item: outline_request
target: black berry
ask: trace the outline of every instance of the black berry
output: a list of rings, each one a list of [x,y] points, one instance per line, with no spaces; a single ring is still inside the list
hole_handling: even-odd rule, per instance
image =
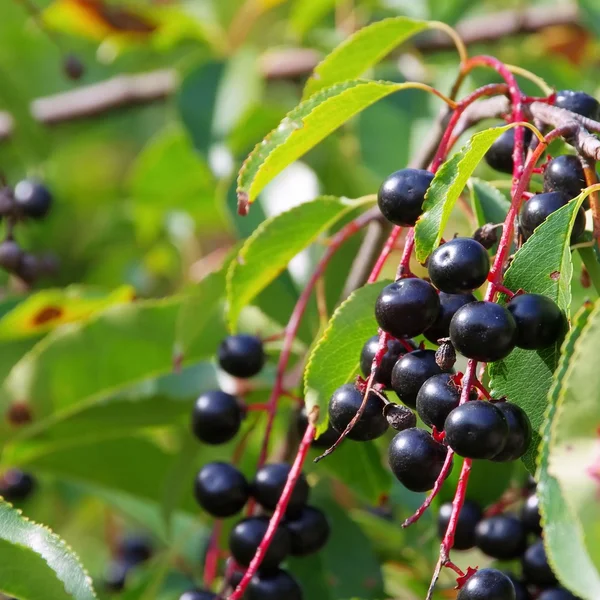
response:
[[[476,527],[475,538],[477,547],[486,554],[491,557],[501,560],[511,560],[519,557],[524,551],[526,547],[526,532],[520,520],[513,515],[507,514],[503,514],[483,519]]]
[[[334,428],[329,425],[326,431],[313,440],[311,446],[318,448],[324,448],[326,449],[332,446],[339,437],[339,433]],[[298,432],[301,437],[303,436],[308,426],[308,419],[305,406],[298,413],[297,422]]]
[[[595,120],[599,119],[600,106],[597,100],[593,97],[581,91],[569,90],[561,90],[556,93],[555,106],[565,109],[585,117]]]
[[[444,428],[446,443],[460,456],[476,459],[487,459],[492,458],[502,451],[507,441],[508,435],[508,424],[502,412],[493,404],[487,401],[477,400],[463,404],[451,411],[446,420]]]
[[[209,591],[203,590],[190,590],[183,593],[179,598],[179,600],[216,600],[218,596],[214,593]]]
[[[0,479],[0,494],[7,502],[24,501],[29,497],[36,487],[36,480],[29,474],[17,469],[8,469]]]
[[[539,294],[520,294],[511,299],[507,306],[513,317],[517,326],[516,345],[521,348],[533,350],[544,348],[558,342],[566,326],[564,315],[556,303],[546,296]]]
[[[421,334],[434,323],[438,315],[440,304],[437,292],[432,285],[422,279],[414,278],[405,278],[386,286],[380,293],[375,305],[375,316],[379,325],[382,329],[396,338],[411,337]]]
[[[539,502],[536,494],[534,493],[526,499],[521,511],[521,520],[525,528],[530,532],[536,535],[540,535],[542,531],[541,520],[539,509]]]
[[[407,352],[403,344],[397,340],[393,339],[388,341],[387,345],[387,349],[376,371],[375,375],[374,382],[383,384],[388,389],[391,385],[391,372],[399,357]],[[371,370],[371,366],[379,345],[379,336],[375,335],[368,339],[362,349],[360,357],[360,368],[365,378],[369,377]],[[411,340],[409,343],[414,349],[417,349]]]
[[[461,508],[458,519],[455,534],[453,548],[457,550],[466,550],[475,547],[475,529],[482,517],[482,510],[478,504],[470,500],[466,500]],[[445,502],[440,508],[438,516],[438,535],[441,539],[445,536],[449,523],[452,510],[452,502]]]
[[[532,596],[527,589],[526,585],[513,574],[509,572],[504,572],[513,584],[515,591],[515,600],[533,600]]]
[[[263,466],[258,470],[252,483],[252,495],[262,507],[268,510],[274,510],[279,500],[284,488],[291,468],[289,464],[285,463],[271,463]],[[303,508],[307,501],[309,493],[309,487],[305,477],[302,473],[298,478],[290,499],[287,510],[289,514],[297,512]]]
[[[514,587],[510,579],[500,571],[488,568],[479,570],[470,577],[462,588],[458,593],[457,600],[515,600],[515,592]]]
[[[219,390],[207,391],[199,397],[194,406],[192,414],[192,431],[199,440],[205,443],[213,445],[225,443],[233,438],[240,429],[242,418],[242,408],[236,397]]]
[[[486,281],[490,266],[489,256],[485,248],[478,242],[471,238],[462,238],[458,237],[448,241],[435,249],[429,258],[428,265],[428,273],[433,284],[441,291],[450,294],[469,292],[480,287]]]
[[[12,240],[6,240],[0,243],[0,267],[1,267],[10,272],[16,272],[19,266],[23,255],[23,252],[18,244]]]
[[[454,383],[452,374],[442,373],[429,378],[422,386],[417,394],[416,407],[419,416],[425,424],[431,427],[435,426],[441,432],[444,428],[445,421],[450,412],[459,405],[461,391],[460,387]]]
[[[14,187],[14,198],[18,208],[23,214],[29,217],[37,219],[45,217],[48,213],[52,204],[52,196],[46,187],[38,181],[32,180],[22,180]]]
[[[31,284],[38,278],[42,269],[42,265],[40,260],[37,256],[24,252],[17,268],[14,273],[27,283]]]
[[[362,404],[363,394],[352,384],[345,384],[336,390],[329,401],[329,421],[332,427],[341,434],[346,427],[354,417]],[[370,392],[364,412],[347,437],[356,441],[367,441],[382,436],[388,428],[388,423],[382,411],[384,403],[375,393]]]
[[[544,192],[560,192],[566,195],[570,199],[574,198],[579,195],[582,189],[587,187],[584,171],[581,162],[577,156],[569,155],[560,155],[553,159],[548,163],[544,172]]]
[[[542,539],[538,540],[526,550],[522,558],[522,566],[524,579],[529,584],[545,587],[556,585],[557,580],[548,562]]]
[[[263,516],[258,517],[248,517],[236,524],[229,535],[229,547],[232,555],[239,565],[247,567],[250,563],[267,530],[269,519]],[[275,569],[286,557],[290,550],[290,535],[287,529],[280,525],[276,531],[274,536],[261,564],[261,568],[265,570]]]
[[[305,556],[319,551],[326,543],[330,534],[330,525],[324,513],[320,510],[311,506],[304,506],[300,513],[292,518],[285,521],[285,525],[290,533],[291,545],[291,554],[295,556]]]
[[[533,233],[536,228],[544,222],[549,215],[567,204],[570,198],[562,192],[546,192],[548,193],[537,194],[526,201],[521,209],[519,217],[519,227],[524,239],[527,240]],[[573,244],[581,235],[585,228],[585,215],[584,210],[580,208],[577,214],[572,231],[570,240]]]
[[[529,418],[523,409],[516,405],[506,401],[495,404],[496,408],[501,411],[504,416],[508,426],[508,437],[505,445],[501,452],[500,452],[491,459],[496,462],[503,462],[512,461],[522,457],[528,449],[531,439],[532,432]]]
[[[542,591],[537,600],[579,600],[577,597],[567,590],[563,588],[556,587],[554,588],[550,588]]]
[[[105,571],[104,576],[103,584],[106,590],[112,592],[117,592],[122,591],[125,587],[126,581],[130,568],[129,564],[121,560],[117,560],[109,563]]]
[[[69,54],[64,57],[63,64],[63,68],[65,73],[69,79],[74,80],[79,80],[83,75],[85,71],[85,68],[82,62],[78,57],[73,54]]]
[[[447,453],[447,447],[434,440],[430,434],[420,428],[410,428],[398,433],[390,443],[388,456],[391,469],[395,476],[407,489],[417,492],[424,492],[432,489],[434,484],[442,469]]]
[[[438,340],[449,337],[449,329],[451,320],[457,310],[466,304],[477,301],[475,296],[469,293],[465,294],[448,294],[441,292],[439,293],[440,309],[438,315],[434,323],[426,330],[424,334],[427,339],[433,343],[438,343]]]
[[[409,227],[414,225],[423,212],[423,204],[425,195],[434,176],[431,172],[425,170],[408,168],[396,172],[389,176],[383,183],[378,192],[378,205],[384,217],[389,221],[396,225]]]
[[[392,372],[392,387],[402,402],[406,405],[412,408],[416,408],[417,395],[423,384],[430,378],[443,372],[436,362],[435,356],[435,352],[431,350],[417,350],[401,357],[396,364]]]
[[[259,573],[253,577],[248,587],[247,595],[247,600],[303,600],[302,590],[297,582],[290,574],[283,570],[277,570],[276,572],[267,574]]]
[[[501,172],[512,174],[513,170],[513,150],[515,138],[515,129],[511,128],[500,135],[490,148],[485,155],[485,159],[488,165],[494,169]],[[525,129],[525,136],[524,140],[525,150],[531,141],[532,133],[530,129]]]
[[[198,502],[212,517],[223,518],[232,516],[239,512],[247,502],[250,494],[250,487],[243,474],[230,464],[221,462],[213,462],[205,465],[199,472],[195,481],[195,495]]]
[[[265,356],[262,342],[258,337],[245,334],[240,334],[227,337],[221,344],[218,349],[218,359],[220,367],[226,372],[233,376],[240,378],[248,378],[257,375],[263,367],[265,362]]]
[[[458,310],[453,317],[450,324],[450,338],[456,350],[465,357],[488,363],[503,359],[514,349],[517,334],[515,320],[509,311],[504,307],[492,302],[482,301],[475,301],[467,304]]]
[[[146,561],[150,559],[153,553],[152,545],[150,541],[147,537],[139,535],[129,535],[122,540],[119,546],[119,556],[126,562],[131,565],[135,565]]]

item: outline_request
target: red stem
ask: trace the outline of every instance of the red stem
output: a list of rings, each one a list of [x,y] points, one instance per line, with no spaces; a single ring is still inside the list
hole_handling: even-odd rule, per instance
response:
[[[244,594],[250,581],[260,566],[287,508],[296,483],[301,474],[303,465],[305,461],[316,431],[314,420],[311,415],[308,426],[301,441],[296,457],[288,475],[284,489],[269,523],[268,527],[255,555],[249,565],[242,579],[235,590],[228,599],[230,600],[240,600]]]
[[[402,228],[398,226],[394,226],[388,237],[382,250],[367,280],[367,284],[374,283],[378,278],[386,262],[390,255],[401,232]]]
[[[223,523],[222,519],[215,522],[209,541],[209,545],[207,550],[204,564],[203,581],[206,588],[210,589],[216,578],[218,571],[219,557],[220,553],[219,548],[219,539],[222,531]]]

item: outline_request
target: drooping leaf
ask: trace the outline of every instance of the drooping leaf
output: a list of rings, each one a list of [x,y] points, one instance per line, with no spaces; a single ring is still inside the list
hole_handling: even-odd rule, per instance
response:
[[[570,248],[570,236],[576,215],[585,197],[583,193],[567,205],[549,216],[537,229],[517,253],[505,275],[504,285],[514,292],[522,288],[525,292],[542,294],[552,299],[568,315],[571,300],[570,285],[572,274],[572,264]],[[546,408],[548,391],[558,362],[560,342],[536,352],[515,348],[507,358],[489,365],[492,393],[499,397],[503,395],[526,411],[531,421],[533,431],[532,442],[523,460],[530,473],[535,470],[535,458],[540,440],[540,430]]]
[[[472,188],[472,203],[479,227],[487,223],[503,223],[510,206],[510,202],[502,192],[487,182],[473,176],[470,181]]]
[[[556,415],[556,410],[564,378],[569,367],[572,355],[593,308],[592,304],[588,303],[582,307],[573,320],[572,327],[562,347],[560,362],[555,372],[548,398],[548,405],[542,429],[542,439],[539,450],[536,479],[538,483],[537,490],[544,529],[544,541],[549,561],[562,584],[586,600],[593,600],[600,595],[600,575],[591,560],[585,547],[581,523],[571,511],[557,480],[549,471],[549,461]]]
[[[311,244],[322,233],[328,230],[332,225],[355,207],[357,203],[331,197],[321,197],[313,201],[302,204],[263,222],[243,245],[235,259],[231,262],[227,275],[228,320],[231,328],[235,330],[240,310],[247,305],[283,271],[287,268],[289,261],[302,250]]]
[[[424,21],[415,20],[405,17],[396,17],[378,21],[361,29],[347,39],[330,53],[315,69],[313,74],[306,83],[303,95],[304,100],[319,91],[336,83],[360,77],[371,67],[378,63],[394,49],[412,36],[434,25]]]
[[[315,406],[319,406],[319,432],[326,428],[327,419],[327,408],[330,397],[338,387],[353,380],[359,371],[360,353],[365,341],[377,331],[377,324],[374,313],[374,307],[376,299],[382,289],[390,281],[383,281],[367,285],[357,290],[338,307],[322,336],[311,352],[305,372],[305,401],[308,412]]]
[[[422,84],[412,83],[396,83],[381,81],[353,80],[337,84],[320,91],[298,105],[281,121],[280,125],[259,143],[246,159],[238,175],[238,199],[240,212],[245,212],[263,188],[281,171],[303,155],[352,117],[382,98],[394,92],[410,88],[423,88]]]
[[[495,140],[512,125],[493,128],[477,133],[456,153],[439,168],[428,190],[423,207],[424,211],[415,227],[415,245],[416,257],[423,264],[432,251],[439,245],[452,210],[473,172]]]
[[[583,538],[588,554],[596,569],[600,573],[600,506],[597,499],[600,489],[600,412],[597,395],[600,384],[600,373],[593,359],[600,349],[600,304],[598,301],[578,339],[568,362],[568,368],[562,379],[552,430],[548,471],[558,481],[564,499],[575,517],[581,524]]]
[[[92,600],[96,598],[91,579],[72,550],[63,540],[46,527],[30,521],[8,503],[0,501],[0,591],[9,596],[13,596],[23,600],[44,600],[50,598],[58,600]]]

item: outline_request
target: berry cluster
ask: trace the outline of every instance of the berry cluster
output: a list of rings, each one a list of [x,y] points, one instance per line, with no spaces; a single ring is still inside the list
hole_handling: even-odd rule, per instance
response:
[[[212,462],[203,466],[195,479],[195,496],[200,506],[214,518],[227,518],[238,514],[250,500],[260,506],[260,513],[250,510],[248,515],[233,526],[229,538],[229,548],[232,558],[226,581],[228,588],[235,589],[253,558],[267,531],[269,520],[268,514],[274,511],[280,499],[290,473],[290,465],[283,463],[271,463],[260,466],[251,482],[232,463]],[[326,543],[330,532],[328,520],[322,511],[307,504],[310,488],[304,475],[300,475],[292,492],[285,515],[264,555],[259,571],[252,579],[245,596],[250,600],[302,600],[302,591],[295,579],[279,566],[287,556],[305,556],[319,551]],[[239,398],[218,389],[201,394],[195,405],[192,416],[192,431],[201,442],[213,445],[230,441],[238,432],[246,412],[245,406]],[[218,365],[227,373],[237,378],[249,378],[259,373],[265,362],[263,346],[259,338],[247,335],[233,335],[224,340],[218,350]],[[180,600],[208,600],[219,596],[207,590],[191,590],[182,595]]]
[[[495,600],[532,600],[536,598],[543,600],[577,600],[575,596],[563,588],[558,587],[558,582],[548,563],[542,539],[542,529],[534,481],[527,491],[527,495],[518,514],[510,512],[497,512],[493,506],[486,516],[478,504],[469,500],[465,501],[458,518],[454,540],[454,550],[468,550],[476,547],[490,558],[501,561],[520,561],[522,574],[520,578],[509,572],[502,572],[493,568],[488,568],[477,571],[469,578],[459,593],[458,600],[476,600],[491,598]],[[452,508],[452,503],[445,503],[440,508],[438,516],[438,537],[443,538],[448,527]]]
[[[150,559],[153,553],[153,548],[148,538],[140,535],[130,535],[124,537],[119,543],[117,549],[115,558],[108,566],[105,573],[104,586],[109,591],[118,592],[124,589],[128,575],[133,568],[145,562]]]
[[[0,242],[0,267],[29,284],[33,283],[40,275],[54,272],[57,267],[55,258],[49,255],[38,256],[25,252],[14,239],[14,233],[15,225],[28,219],[40,220],[47,216],[52,206],[53,198],[47,187],[35,180],[22,180],[13,188],[6,186],[0,189],[0,218],[4,219],[6,224],[4,241]]]

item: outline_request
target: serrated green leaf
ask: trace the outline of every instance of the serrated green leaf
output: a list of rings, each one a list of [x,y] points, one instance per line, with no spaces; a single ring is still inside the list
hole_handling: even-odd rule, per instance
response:
[[[489,148],[498,137],[513,125],[508,125],[501,127],[493,128],[477,133],[456,153],[439,168],[428,190],[423,206],[424,211],[415,226],[415,248],[416,256],[420,263],[424,263],[433,250],[439,245],[452,210],[455,204],[475,169]]]
[[[229,266],[227,278],[228,321],[231,329],[235,331],[240,311],[247,305],[283,271],[287,268],[289,261],[301,251],[315,241],[319,235],[326,231],[341,218],[356,207],[358,203],[332,197],[321,197],[288,210],[263,222],[247,240]]]
[[[354,80],[343,82],[324,89],[315,94],[288,113],[277,128],[267,135],[263,141],[257,145],[244,162],[238,176],[238,198],[240,210],[244,210],[252,203],[263,188],[281,171],[303,155],[352,117],[377,101],[397,91],[410,88],[423,88],[422,84],[414,83],[397,83],[381,81]]]
[[[327,409],[329,400],[334,391],[342,385],[351,381],[359,372],[360,353],[365,341],[377,331],[377,324],[374,314],[374,304],[381,290],[390,281],[383,281],[367,285],[357,290],[346,300],[336,310],[322,336],[311,352],[305,372],[305,401],[308,412],[315,406],[319,406],[319,431],[324,431],[328,420]]]
[[[561,349],[561,355],[548,396],[548,405],[542,429],[542,439],[538,455],[537,490],[544,529],[544,542],[549,560],[561,583],[586,600],[594,600],[600,596],[600,577],[589,557],[584,544],[581,524],[569,509],[557,480],[548,471],[550,452],[553,441],[553,425],[555,421],[557,404],[562,387],[563,381],[576,345],[582,333],[593,308],[592,304],[588,303],[582,307],[573,320],[571,329]]]
[[[522,288],[525,292],[542,294],[552,299],[568,315],[571,300],[570,285],[572,274],[572,264],[570,248],[570,236],[577,212],[587,194],[583,194],[549,216],[537,229],[517,253],[504,278],[504,286],[515,291]],[[526,411],[532,424],[533,435],[529,449],[523,458],[526,467],[532,473],[535,468],[535,459],[540,440],[540,430],[546,408],[548,391],[551,385],[553,374],[558,364],[560,343],[538,351],[515,348],[507,358],[489,365],[492,393],[498,397],[503,395]]]
[[[7,503],[0,500],[0,589],[2,593],[24,600],[45,600],[49,598],[56,600],[92,600],[96,598],[91,579],[74,553],[63,540],[46,527],[30,521]]]
[[[508,211],[510,207],[510,202],[502,192],[487,182],[473,176],[470,181],[472,188],[472,203],[479,227],[487,223],[503,223]]]
[[[412,36],[433,25],[425,21],[414,20],[406,17],[396,17],[378,21],[361,29],[347,39],[330,53],[315,69],[313,75],[308,79],[303,94],[304,100],[319,91],[336,83],[360,77],[371,67],[378,63],[395,48]]]
[[[598,404],[598,390],[600,386],[600,372],[593,357],[597,356],[600,349],[600,304],[598,301],[574,346],[566,372],[563,377],[552,428],[552,442],[550,446],[549,473],[558,481],[564,498],[572,513],[581,524],[584,542],[590,558],[598,571],[600,567],[600,506],[598,502],[598,493],[600,489],[600,412]]]

